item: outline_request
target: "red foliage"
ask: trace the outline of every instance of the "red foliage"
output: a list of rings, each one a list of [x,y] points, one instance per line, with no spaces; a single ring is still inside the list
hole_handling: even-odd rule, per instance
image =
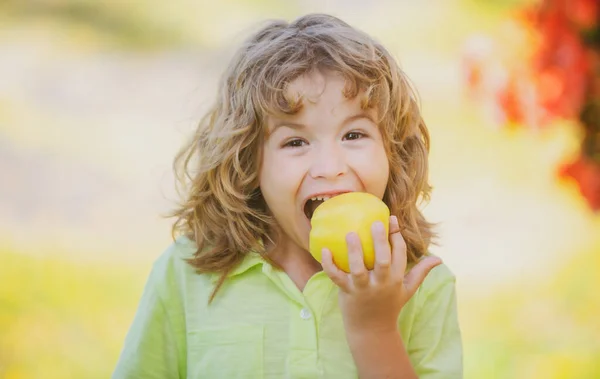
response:
[[[501,122],[532,127],[542,127],[558,119],[574,119],[579,121],[585,132],[586,137],[582,143],[581,158],[560,168],[559,172],[562,177],[571,177],[578,183],[580,190],[592,209],[600,211],[600,0],[544,0],[536,6],[521,10],[516,19],[522,30],[523,41],[509,41],[507,49],[517,49],[518,42],[525,42],[530,50],[521,56],[515,53],[510,61],[501,63],[502,70],[491,67],[493,61],[487,51],[474,51],[471,45],[463,60],[467,86],[476,99],[486,97],[500,115]],[[497,75],[496,80],[489,80],[486,76]]]
[[[532,83],[522,80],[516,75],[511,75],[499,90],[496,95],[496,100],[503,117],[506,121],[519,124],[526,123],[529,118],[528,116],[528,111],[532,111],[525,96],[527,95],[526,88]]]
[[[598,21],[597,17],[600,12],[600,3],[596,0],[573,0],[567,1],[563,0],[568,18],[574,23],[576,27],[583,29],[592,29],[596,26]]]
[[[564,1],[547,1],[532,18],[533,24],[537,29],[540,37],[540,44],[531,64],[531,68],[536,78],[538,105],[543,109],[553,118],[576,118],[585,101],[588,83],[588,79],[591,75],[585,47],[582,40],[578,29],[574,28],[567,11],[576,2]],[[590,1],[578,1],[582,4]]]
[[[587,201],[592,210],[596,211],[600,211],[600,163],[582,156],[573,162],[564,165],[560,167],[558,172],[560,177],[565,178],[573,178],[577,183],[580,193]]]

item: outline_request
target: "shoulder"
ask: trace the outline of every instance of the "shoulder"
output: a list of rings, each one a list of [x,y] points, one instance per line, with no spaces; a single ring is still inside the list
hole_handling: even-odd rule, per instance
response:
[[[450,286],[454,287],[456,280],[456,276],[446,264],[442,263],[432,269],[426,277],[421,286],[422,290],[425,294],[433,293],[442,288]]]
[[[188,288],[193,287],[200,289],[210,287],[211,274],[199,274],[187,261],[197,252],[197,244],[186,237],[177,237],[163,252],[153,263],[151,272],[149,277],[149,281],[156,289],[163,300],[167,301],[175,296],[184,296],[188,293]]]
[[[186,259],[192,258],[197,249],[196,244],[192,241],[185,237],[179,237],[169,245],[152,264],[152,277],[158,279],[170,274],[186,274],[194,270],[186,261]]]
[[[153,263],[153,270],[170,269],[183,269],[187,265],[189,266],[185,260],[193,257],[194,254],[197,250],[197,246],[194,241],[191,240],[184,236],[181,236],[174,240]]]
[[[442,263],[431,270],[425,278],[423,282],[419,287],[412,299],[415,310],[421,310],[424,308],[430,308],[439,302],[444,303],[453,299],[456,295],[455,291],[456,285],[456,277],[450,267],[444,263]]]

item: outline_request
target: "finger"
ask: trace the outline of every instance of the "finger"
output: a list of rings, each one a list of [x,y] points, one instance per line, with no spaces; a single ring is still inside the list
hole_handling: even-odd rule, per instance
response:
[[[413,295],[429,273],[432,269],[442,263],[442,261],[440,258],[433,256],[428,256],[419,261],[410,271],[405,277],[404,281],[404,285],[409,299]]]
[[[381,283],[386,283],[390,275],[391,257],[391,250],[390,245],[384,224],[379,221],[372,224],[371,231],[374,243],[375,255],[374,275],[377,281]]]
[[[389,230],[390,234],[389,238],[391,246],[391,269],[393,274],[403,275],[406,269],[407,261],[407,248],[406,243],[400,231],[398,220],[396,216],[391,216]]]
[[[337,267],[334,262],[331,252],[326,248],[322,248],[322,261],[321,263],[324,271],[332,281],[335,284],[339,287],[344,291],[348,291],[348,275],[343,271]]]
[[[347,234],[346,239],[348,254],[348,258],[351,277],[354,284],[356,286],[362,287],[367,285],[369,281],[369,273],[364,264],[364,257],[359,236],[356,233],[352,232]]]

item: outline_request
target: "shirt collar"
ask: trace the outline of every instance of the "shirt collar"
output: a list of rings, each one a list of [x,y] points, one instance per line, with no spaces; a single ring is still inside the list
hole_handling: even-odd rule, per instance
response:
[[[233,269],[227,274],[227,279],[243,274],[258,265],[265,266],[270,264],[256,251],[251,249],[245,256],[241,262]],[[221,274],[216,273],[212,275],[212,281],[214,282],[218,281],[221,276]]]
[[[264,265],[266,262],[262,256],[256,252],[252,251],[247,253],[245,257],[240,264],[233,269],[229,274],[228,277],[233,277],[244,273],[249,270],[255,266],[260,265],[258,264]]]

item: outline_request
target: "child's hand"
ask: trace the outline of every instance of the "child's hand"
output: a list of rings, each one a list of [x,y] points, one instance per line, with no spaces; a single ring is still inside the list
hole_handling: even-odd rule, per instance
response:
[[[323,249],[322,260],[322,265],[325,272],[340,289],[340,305],[344,319],[346,331],[352,333],[363,331],[368,332],[380,332],[397,331],[397,319],[402,308],[415,292],[431,269],[442,263],[438,257],[428,257],[423,259],[418,263],[405,275],[407,263],[406,244],[400,232],[397,217],[390,217],[389,239],[381,222],[375,222],[371,228],[375,250],[375,263],[374,268],[371,272],[364,266],[363,255],[360,240],[356,233],[349,233],[346,238],[348,248],[350,273],[348,274],[338,268],[333,262],[331,252],[327,249]]]

